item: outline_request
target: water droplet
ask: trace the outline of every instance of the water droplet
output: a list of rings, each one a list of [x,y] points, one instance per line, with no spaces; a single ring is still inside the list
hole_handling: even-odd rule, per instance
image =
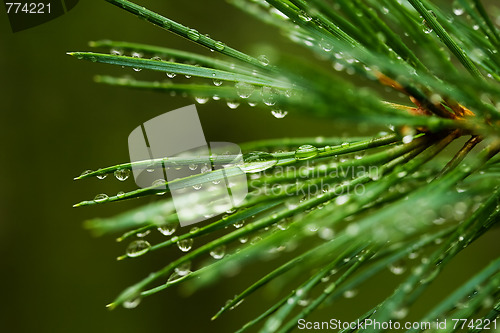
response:
[[[453,12],[456,16],[460,16],[464,14],[464,8],[460,5],[458,1],[454,1],[453,4]]]
[[[82,172],[80,176],[81,177],[89,174],[93,172],[92,170],[86,170]]]
[[[166,19],[162,21],[162,24],[163,28],[168,29],[172,28],[171,27],[171,23]]]
[[[403,307],[393,311],[393,313],[392,314],[394,318],[399,320],[405,318],[407,315],[409,311],[408,312],[408,308]]]
[[[126,253],[128,257],[137,257],[142,255],[148,252],[151,247],[150,243],[144,240],[136,240],[132,242],[131,242],[127,248]]]
[[[191,250],[193,243],[193,239],[189,238],[185,239],[184,239],[177,242],[177,245],[180,250],[184,252],[189,252],[187,251]]]
[[[124,169],[119,169],[114,172],[114,176],[120,181],[124,181],[128,178],[130,174],[130,170],[128,169],[122,168]]]
[[[188,261],[181,264],[175,268],[175,272],[180,276],[185,276],[191,273],[191,263],[192,262]]]
[[[328,40],[322,39],[320,42],[320,46],[325,52],[329,52],[333,49],[333,45]]]
[[[213,82],[213,84],[216,86],[221,86],[223,83],[223,81],[219,79],[215,79],[214,77]],[[215,75],[214,73],[213,75]]]
[[[200,104],[204,104],[208,102],[209,101],[209,97],[195,97],[195,101],[199,103]]]
[[[475,31],[479,30],[480,26],[479,28],[479,25],[475,24],[477,25],[473,25],[473,30],[477,30]]]
[[[176,77],[176,73],[166,73],[167,77],[171,79],[175,77]]]
[[[196,184],[192,186],[194,188],[192,189],[199,190],[202,188],[202,184]]]
[[[187,35],[189,39],[196,41],[200,38],[200,35],[198,31],[194,29],[190,29],[189,31],[188,29]]]
[[[382,13],[385,15],[389,13],[389,9],[385,7],[382,7]]]
[[[337,71],[342,71],[344,69],[344,65],[343,64],[339,62],[335,62],[333,65],[333,68]]]
[[[136,236],[140,238],[146,237],[149,233],[150,235],[150,230],[144,230],[146,231],[136,233]]]
[[[299,18],[303,21],[308,22],[312,20],[312,18],[304,12],[302,12],[299,14]]]
[[[318,154],[318,150],[315,146],[309,145],[301,145],[295,152],[295,159],[300,160],[305,160],[313,158],[317,156]]]
[[[242,221],[238,221],[233,224],[233,226],[237,229],[238,229],[244,226],[245,222],[244,220],[240,220]]]
[[[216,41],[214,44],[215,49],[219,50],[220,51],[224,50],[225,46],[225,44],[224,43],[220,41]]]
[[[389,269],[392,273],[396,275],[400,275],[404,273],[406,270],[406,265],[404,261],[396,261],[389,265]]]
[[[210,251],[210,255],[215,259],[221,259],[224,257],[225,253],[225,247],[226,246],[222,245]]]
[[[103,180],[101,179],[105,179],[107,176],[107,174],[105,173],[100,174],[96,175],[97,178]],[[97,170],[98,172],[102,170],[100,169]]]
[[[402,172],[399,172],[395,175],[399,178],[404,178],[408,173],[405,171],[400,171]]]
[[[319,237],[325,240],[329,240],[333,239],[335,234],[333,230],[333,229],[327,227],[323,227],[321,228],[320,228],[318,233]]]
[[[152,187],[156,187],[156,190],[164,189],[166,183],[165,179],[157,179],[152,183]],[[167,192],[165,191],[160,191],[155,193],[157,194],[155,195],[163,195]]]
[[[157,230],[161,233],[166,236],[170,236],[171,235],[176,231],[177,227],[177,223],[173,222],[172,222],[165,225],[158,227]]]
[[[357,295],[358,291],[353,289],[352,290],[348,290],[343,293],[343,296],[348,299],[353,298]]]
[[[424,33],[429,34],[433,31],[432,27],[430,26],[429,25],[426,20],[423,20],[422,23],[424,28],[423,29]]]
[[[310,300],[308,299],[302,299],[298,300],[298,305],[303,307],[307,306],[310,302]]]
[[[270,65],[269,64],[269,61],[267,57],[265,55],[261,55],[257,58],[261,65],[266,66]]]
[[[132,297],[128,299],[122,303],[122,306],[127,309],[131,309],[135,308],[140,304],[141,300],[140,294],[139,296]]]
[[[125,192],[121,191],[120,190],[117,194],[117,197],[120,198],[124,197],[125,196]]]
[[[263,171],[272,167],[277,164],[277,159],[272,155],[268,153],[264,152],[252,152],[244,155],[244,164],[240,166],[241,170],[246,173],[254,173]]]
[[[402,138],[402,142],[406,144],[411,143],[413,140],[413,135],[407,135]]]
[[[248,83],[244,82],[239,82],[235,84],[235,86],[238,96],[245,99],[247,98],[252,94],[255,88],[254,87],[254,86]]]
[[[168,279],[166,284],[168,284],[176,282],[182,279],[187,275],[182,276],[180,275],[176,272],[175,272],[171,274],[171,275]]]
[[[189,169],[193,171],[197,169],[198,168],[198,164],[190,164],[188,167]]]
[[[284,118],[288,113],[287,111],[284,111],[280,109],[276,109],[278,110],[272,110],[271,113],[275,118],[280,119]]]
[[[268,105],[269,106],[273,106],[276,102],[276,94],[271,87],[265,86],[263,86],[261,90],[261,94],[264,104]]]
[[[236,109],[240,104],[239,102],[233,101],[229,101],[228,99],[227,104],[227,106],[231,109]]]
[[[200,168],[200,172],[203,173],[207,173],[212,171],[211,167],[207,164],[205,164]]]
[[[132,55],[133,58],[141,58],[142,55],[141,54],[137,52],[133,52]],[[142,70],[141,68],[133,68],[134,71],[138,72]]]
[[[112,55],[121,56],[122,54],[123,53],[118,50],[114,49],[112,49],[111,51],[110,49],[110,54]]]
[[[99,203],[104,202],[108,200],[109,200],[109,199],[108,195],[104,194],[99,194],[95,196],[94,201]]]

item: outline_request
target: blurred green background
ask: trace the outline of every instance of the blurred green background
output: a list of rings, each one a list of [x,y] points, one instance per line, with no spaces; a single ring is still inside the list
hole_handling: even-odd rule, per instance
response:
[[[133,128],[156,115],[193,103],[191,99],[150,92],[127,90],[93,83],[94,74],[128,74],[139,77],[150,74],[79,61],[64,54],[68,51],[90,50],[87,44],[89,40],[108,39],[147,43],[211,54],[206,50],[143,21],[102,1],[81,1],[76,8],[56,20],[22,32],[12,34],[4,9],[0,10],[1,76],[0,86],[2,125],[1,136],[2,148],[0,169],[3,188],[0,192],[0,250],[2,254],[1,288],[4,299],[0,313],[2,332],[229,332],[267,308],[272,292],[267,288],[244,302],[238,309],[214,322],[209,319],[227,300],[270,268],[270,263],[256,264],[235,278],[223,281],[188,298],[184,297],[175,289],[148,298],[135,310],[118,309],[111,312],[104,308],[122,289],[164,265],[181,253],[174,248],[139,260],[116,262],[115,257],[123,253],[126,244],[117,244],[112,236],[94,238],[81,226],[84,220],[98,216],[109,216],[147,202],[149,199],[93,207],[74,209],[73,204],[101,193],[111,194],[133,186],[131,179],[124,184],[112,179],[73,182],[73,178],[86,169],[93,169],[128,161],[127,137]],[[222,1],[197,1],[182,2],[175,1],[141,1],[145,5],[253,55],[259,55],[267,44],[313,59],[309,53],[283,39],[275,29],[265,26]],[[305,112],[300,115],[291,112],[285,119],[275,119],[269,112],[244,106],[232,111],[222,102],[212,102],[197,106],[208,141],[242,142],[247,140],[286,136],[343,135],[361,130],[335,121],[329,122],[310,119]],[[498,254],[498,230],[485,236],[461,254],[417,304],[412,319],[477,271]],[[388,287],[399,279],[386,272],[364,287],[358,296],[318,312],[313,318],[320,320],[351,319],[364,312],[389,291]],[[161,73],[155,73],[157,78],[164,79]]]

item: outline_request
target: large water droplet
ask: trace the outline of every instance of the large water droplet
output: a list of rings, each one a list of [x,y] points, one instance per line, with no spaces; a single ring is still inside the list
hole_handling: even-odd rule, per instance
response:
[[[131,242],[127,248],[126,253],[128,257],[137,257],[142,255],[148,252],[151,247],[150,243],[144,240],[136,240],[132,242]]]
[[[120,181],[124,181],[128,178],[130,174],[130,170],[128,169],[122,168],[124,169],[119,169],[114,172],[114,176]]]
[[[189,252],[187,251],[191,250],[193,243],[193,239],[191,238],[186,238],[188,239],[184,239],[177,242],[177,245],[180,250],[184,252]]]
[[[313,158],[317,156],[318,154],[318,150],[315,146],[309,145],[301,145],[295,152],[295,158],[298,160],[305,160]]]
[[[95,196],[94,201],[100,203],[100,202],[104,202],[108,200],[109,200],[109,198],[107,194],[99,194]]]
[[[244,164],[240,165],[240,169],[246,173],[254,173],[263,171],[272,167],[277,164],[277,159],[272,155],[268,153],[264,152],[252,152],[244,155]]]
[[[221,259],[224,257],[225,253],[225,246],[224,245],[217,247],[210,251],[210,255],[215,259]]]
[[[240,97],[245,99],[249,97],[253,92],[255,88],[254,87],[254,86],[248,83],[244,82],[239,82],[235,84],[235,86],[237,93]]]

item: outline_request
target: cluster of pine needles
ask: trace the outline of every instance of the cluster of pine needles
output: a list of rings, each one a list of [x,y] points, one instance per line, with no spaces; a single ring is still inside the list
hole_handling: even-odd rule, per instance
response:
[[[74,206],[96,205],[135,198],[157,196],[158,200],[113,217],[89,220],[86,225],[97,234],[123,233],[117,240],[131,242],[121,260],[132,260],[155,251],[180,251],[183,255],[123,291],[109,306],[135,307],[141,300],[180,283],[192,291],[239,272],[248,264],[265,259],[275,267],[227,302],[213,318],[219,317],[273,281],[282,280],[288,293],[263,308],[261,315],[242,326],[239,332],[260,328],[260,332],[289,332],[318,308],[334,304],[340,297],[351,297],[357,287],[387,268],[403,278],[391,294],[358,318],[382,322],[404,320],[414,303],[455,256],[498,224],[500,211],[500,54],[500,8],[486,9],[480,0],[458,0],[451,3],[426,0],[227,0],[234,6],[281,31],[284,37],[310,50],[311,55],[303,59],[282,52],[271,60],[264,56],[253,57],[203,33],[126,0],[106,1],[144,20],[213,51],[219,58],[156,46],[105,40],[89,44],[106,52],[71,52],[75,58],[158,73],[157,82],[99,75],[96,81],[110,85],[185,95],[203,104],[212,99],[225,101],[231,109],[244,103],[282,119],[289,113],[299,113],[333,122],[388,128],[385,132],[366,137],[335,137],[285,138],[250,142],[240,145],[245,154],[242,169],[247,171],[249,194],[241,205],[221,216],[207,216],[209,223],[189,229],[179,228],[173,201],[164,187],[166,180],[158,180],[150,186],[109,196],[102,194]],[[496,319],[500,311],[500,258],[496,259],[422,315],[421,322],[458,318]],[[126,181],[133,167],[151,168],[151,161],[121,164],[85,172],[76,179],[113,175],[120,181]],[[221,181],[221,175],[209,170],[193,178],[176,180],[176,186]],[[157,159],[154,164],[169,167],[203,168],[196,159],[175,160]],[[167,238],[153,243],[153,233]],[[481,331],[481,327],[469,327],[471,332]],[[449,324],[446,333],[458,330]],[[383,328],[359,330],[377,332]],[[191,78],[176,81],[174,76]],[[452,153],[440,153],[447,147]],[[355,86],[350,77],[357,76]]]

